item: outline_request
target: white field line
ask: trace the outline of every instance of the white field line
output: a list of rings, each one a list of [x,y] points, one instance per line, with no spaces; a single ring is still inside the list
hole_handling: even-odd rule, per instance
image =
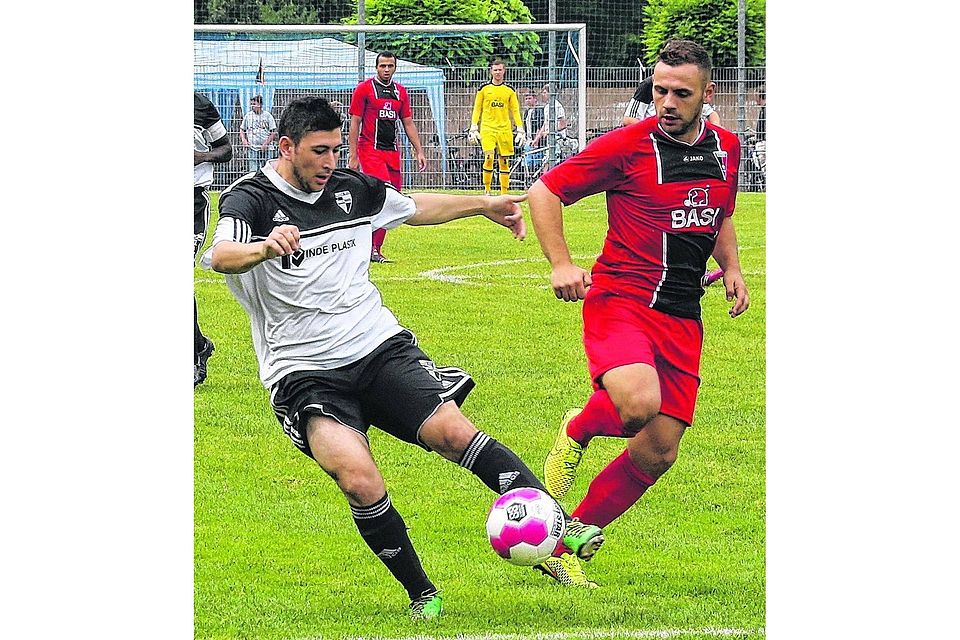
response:
[[[740,638],[765,637],[765,629],[707,628],[698,629],[613,630],[609,629],[581,630],[573,632],[539,633],[531,635],[527,634],[459,634],[455,636],[443,636],[421,635],[401,637],[369,636],[352,636],[342,640],[586,640],[645,639],[649,638],[658,639],[680,638],[692,636],[706,636],[724,638]],[[311,638],[301,638],[297,640],[323,640],[322,635]]]
[[[416,281],[425,279],[453,284],[487,287],[498,286],[521,286],[525,288],[530,288],[530,283],[509,284],[504,281],[517,280],[539,280],[544,283],[535,288],[549,289],[549,273],[521,274],[462,274],[456,273],[465,270],[525,263],[539,263],[545,260],[541,258],[520,258],[522,259],[501,260],[443,267],[421,272],[415,276],[379,276],[374,280],[383,282]],[[208,277],[199,277],[194,279],[195,283],[213,284],[223,283],[222,278]],[[576,260],[595,260],[596,256],[572,256]],[[763,275],[763,271],[747,271],[743,274],[747,276]],[[741,251],[762,247],[740,247]]]

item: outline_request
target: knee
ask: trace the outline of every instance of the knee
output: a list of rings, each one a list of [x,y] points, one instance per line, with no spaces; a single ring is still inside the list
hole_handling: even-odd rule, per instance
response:
[[[425,444],[440,455],[449,460],[458,462],[469,444],[478,431],[455,406],[451,407],[444,404],[421,428],[420,437]]]
[[[374,470],[351,468],[346,468],[334,473],[330,473],[341,491],[351,504],[362,505],[371,504],[382,497],[385,492],[385,485],[379,473]]]
[[[625,428],[628,432],[637,433],[649,422],[658,415],[661,403],[659,393],[646,393],[638,392],[628,396],[617,408]]]

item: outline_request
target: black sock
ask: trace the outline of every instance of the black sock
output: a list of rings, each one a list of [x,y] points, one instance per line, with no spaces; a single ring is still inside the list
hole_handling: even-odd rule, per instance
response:
[[[465,450],[459,464],[473,473],[487,486],[501,495],[510,489],[521,487],[533,487],[546,492],[546,488],[527,466],[508,448],[483,432],[479,430]]]
[[[199,353],[204,347],[206,343],[206,339],[199,328],[196,298],[194,300],[194,311],[195,333],[194,339],[195,341],[195,355]]]
[[[405,524],[400,514],[393,506],[387,494],[371,506],[361,507],[350,506],[353,517],[361,536],[371,549],[380,559],[397,580],[404,586],[411,600],[426,594],[437,592],[436,588],[426,575],[415,550],[408,536]]]

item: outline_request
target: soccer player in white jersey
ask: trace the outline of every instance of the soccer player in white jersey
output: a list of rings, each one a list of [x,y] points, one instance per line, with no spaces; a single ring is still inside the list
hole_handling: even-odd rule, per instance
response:
[[[209,214],[209,205],[208,188],[213,183],[214,173],[214,164],[226,163],[232,158],[233,150],[220,116],[219,112],[209,99],[194,91],[194,168],[195,180],[194,203],[194,260],[206,239]],[[207,362],[214,350],[214,343],[203,334],[199,326],[196,300],[195,296],[194,359],[194,383],[195,387],[203,382],[207,376]]]
[[[435,619],[442,611],[442,596],[424,571],[370,451],[366,433],[370,425],[466,467],[497,494],[523,485],[544,489],[540,481],[511,450],[474,426],[458,409],[475,383],[459,368],[437,366],[418,346],[414,333],[400,325],[369,278],[372,230],[407,225],[430,225],[478,214],[508,228],[521,240],[526,232],[519,204],[526,196],[459,196],[417,193],[407,197],[377,178],[347,169],[336,169],[341,143],[341,116],[321,97],[295,99],[285,108],[279,124],[279,157],[230,186],[220,197],[220,217],[210,254],[212,269],[226,274],[229,288],[249,314],[261,381],[270,390],[271,405],[291,441],[333,478],[347,500],[360,535],[409,594],[412,619]],[[563,545],[581,558],[589,559],[604,540],[600,528],[569,519]]]

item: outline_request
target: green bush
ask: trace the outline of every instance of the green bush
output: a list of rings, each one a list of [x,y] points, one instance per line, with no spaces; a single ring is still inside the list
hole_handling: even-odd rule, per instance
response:
[[[645,64],[654,64],[664,43],[671,38],[681,38],[693,40],[705,47],[711,55],[714,66],[737,66],[737,22],[738,0],[650,0],[644,10],[645,22],[643,31],[644,57]],[[765,62],[765,0],[746,0],[746,66],[762,66]]]
[[[541,52],[537,33],[510,33],[499,35],[482,33],[449,37],[432,37],[422,34],[367,34],[367,48],[392,51],[402,58],[424,64],[451,66],[487,66],[492,58],[500,57],[510,66],[533,66],[536,55]],[[532,17],[522,0],[368,0],[366,6],[366,23],[370,25],[385,24],[441,24],[450,25],[500,23],[531,23]],[[358,24],[355,15],[343,21],[349,24]]]

